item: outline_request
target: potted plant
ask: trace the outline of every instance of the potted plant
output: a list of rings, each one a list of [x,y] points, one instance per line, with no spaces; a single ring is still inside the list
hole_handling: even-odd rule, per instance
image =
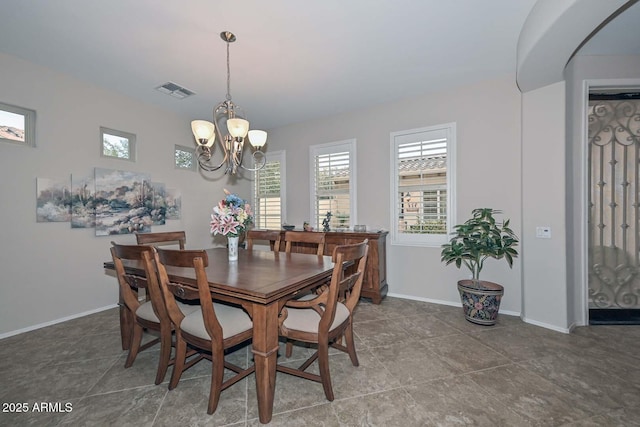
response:
[[[519,254],[514,247],[518,245],[518,238],[510,228],[508,219],[500,223],[493,216],[502,212],[489,208],[477,208],[472,211],[472,217],[464,223],[454,227],[455,231],[453,236],[448,243],[442,246],[441,259],[447,265],[454,263],[458,269],[464,264],[472,273],[472,279],[458,281],[458,287],[466,319],[471,322],[483,325],[491,325],[495,324],[504,290],[503,286],[489,281],[480,280],[480,273],[487,258],[505,259],[511,269],[514,259]]]

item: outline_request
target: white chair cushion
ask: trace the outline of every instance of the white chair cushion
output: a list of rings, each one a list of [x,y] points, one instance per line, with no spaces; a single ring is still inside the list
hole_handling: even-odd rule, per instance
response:
[[[139,318],[157,323],[160,323],[158,318],[153,310],[152,306],[151,301],[146,301],[139,306],[135,313]]]
[[[201,308],[202,307],[198,304],[186,304],[179,301],[176,301],[178,307],[185,316],[195,312],[200,312]]]
[[[248,314],[242,309],[227,305],[214,303],[214,310],[217,318],[223,330],[223,340],[253,328],[252,321]],[[200,309],[185,316],[180,326],[182,330],[192,335],[205,339],[210,340],[211,338],[205,329],[203,316]]]
[[[300,309],[287,307],[288,315],[283,324],[287,329],[312,333],[318,333],[319,324],[321,317],[317,312],[310,308],[306,308]],[[346,306],[338,301],[336,308],[336,314],[330,330],[333,330],[347,320],[350,314]]]
[[[151,301],[146,301],[140,305],[136,311],[136,315],[142,319],[154,322],[159,324],[159,320],[158,318],[153,310],[152,306]],[[200,311],[200,305],[193,305],[185,304],[181,302],[177,301],[177,304],[179,308],[185,316],[192,313],[196,311]]]

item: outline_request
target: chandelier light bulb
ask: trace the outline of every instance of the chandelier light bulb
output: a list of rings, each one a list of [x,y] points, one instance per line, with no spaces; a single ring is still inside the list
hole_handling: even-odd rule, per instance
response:
[[[236,138],[244,138],[247,134],[249,127],[249,122],[246,120],[238,118],[227,119],[227,127],[230,135]]]
[[[257,148],[261,148],[266,144],[267,136],[267,132],[262,130],[250,130],[248,133],[249,142],[255,147]]]
[[[195,120],[191,122],[192,131],[196,140],[198,144],[206,146],[210,148],[213,144],[215,139],[215,127],[213,123],[203,120]]]

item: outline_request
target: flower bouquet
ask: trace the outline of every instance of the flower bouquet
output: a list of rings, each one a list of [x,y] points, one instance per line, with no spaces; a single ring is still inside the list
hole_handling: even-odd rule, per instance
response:
[[[211,216],[211,234],[215,235],[220,234],[226,236],[228,240],[228,255],[230,261],[236,261],[238,257],[238,245],[239,235],[243,234],[252,223],[253,219],[250,205],[243,199],[225,189],[226,197],[219,202],[217,206],[213,207],[213,212]]]
[[[251,207],[247,202],[235,194],[231,193],[225,189],[226,197],[219,202],[217,206],[213,207],[213,212],[211,216],[211,233],[214,235],[220,234],[229,237],[237,237],[245,232],[249,225],[253,223]]]

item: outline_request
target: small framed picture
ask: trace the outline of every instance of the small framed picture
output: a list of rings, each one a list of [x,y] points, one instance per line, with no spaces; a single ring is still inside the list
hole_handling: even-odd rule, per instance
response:
[[[35,127],[36,111],[8,104],[0,103],[0,142],[10,142],[32,147],[35,147]]]
[[[104,157],[135,161],[135,153],[136,135],[130,133],[103,127],[100,127],[100,152],[102,157]]]

